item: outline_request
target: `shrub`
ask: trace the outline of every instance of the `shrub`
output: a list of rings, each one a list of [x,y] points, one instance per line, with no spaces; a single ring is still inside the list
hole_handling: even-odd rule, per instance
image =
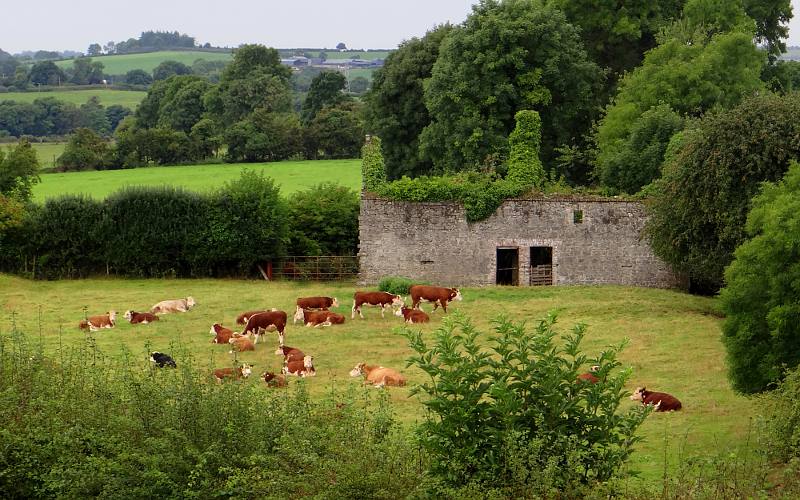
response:
[[[303,191],[296,192],[288,199],[289,223],[289,254],[294,255],[354,255],[358,252],[359,235],[358,220],[360,207],[358,194],[348,188],[330,182],[319,184]]]
[[[775,391],[763,397],[761,407],[766,413],[764,421],[764,435],[765,439],[764,448],[772,458],[785,462],[795,459],[800,459],[800,369],[795,368],[785,373],[785,378],[778,385]]]
[[[627,412],[619,412],[619,405],[625,396],[624,385],[631,373],[630,369],[618,370],[617,355],[622,346],[608,348],[594,359],[580,352],[586,326],[579,324],[557,341],[554,326],[557,317],[551,313],[530,332],[524,324],[515,324],[503,318],[496,321],[488,349],[478,343],[479,332],[463,317],[448,318],[434,334],[433,345],[429,347],[419,331],[404,330],[414,355],[408,362],[430,376],[430,381],[415,388],[412,392],[427,395],[423,403],[429,412],[419,429],[422,444],[431,455],[431,473],[451,486],[473,483],[488,488],[500,488],[507,497],[527,496],[550,496],[560,491],[567,495],[585,485],[607,480],[618,473],[638,439],[634,433],[649,411],[638,405]],[[600,384],[578,383],[576,377],[588,365],[599,365]]]
[[[726,348],[729,376],[734,389],[744,392],[755,392],[765,390],[782,376],[786,367],[793,368],[800,364],[800,338],[797,327],[800,316],[800,217],[800,164],[793,163],[783,181],[776,184],[765,183],[760,194],[754,198],[746,227],[751,238],[736,249],[733,261],[726,270],[725,277],[727,285],[721,292],[721,306],[726,315],[723,331],[723,340]]]
[[[419,282],[408,278],[396,276],[389,276],[381,279],[378,285],[378,290],[398,295],[408,295],[410,286]]]
[[[71,137],[63,152],[58,158],[56,162],[58,171],[72,171],[102,169],[106,167],[110,162],[109,149],[107,143],[98,135],[90,129],[86,128],[79,128]]]

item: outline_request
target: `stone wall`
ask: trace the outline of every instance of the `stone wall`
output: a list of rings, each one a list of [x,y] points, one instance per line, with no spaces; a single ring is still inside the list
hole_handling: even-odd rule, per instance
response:
[[[401,276],[448,286],[496,284],[498,248],[518,249],[518,285],[530,285],[531,247],[552,247],[552,284],[613,284],[668,288],[685,288],[686,281],[655,256],[641,234],[646,219],[642,203],[608,200],[507,200],[489,219],[468,224],[461,205],[449,202],[429,203],[400,202],[362,196],[359,221],[360,235],[360,281],[364,284],[376,284],[383,276]]]

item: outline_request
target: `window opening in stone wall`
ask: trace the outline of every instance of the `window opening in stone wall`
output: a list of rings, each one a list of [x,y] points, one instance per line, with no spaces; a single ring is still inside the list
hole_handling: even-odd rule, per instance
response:
[[[548,286],[553,284],[552,269],[552,263],[553,251],[552,247],[530,247],[530,286]]]
[[[576,224],[581,224],[583,221],[583,211],[581,210],[574,210],[573,213],[573,222]]]
[[[506,285],[515,286],[519,285],[519,248],[497,248],[497,257],[496,284],[501,285]]]

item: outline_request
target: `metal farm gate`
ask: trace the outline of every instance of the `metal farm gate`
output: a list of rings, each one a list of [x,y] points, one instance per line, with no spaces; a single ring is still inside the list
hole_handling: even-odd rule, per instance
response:
[[[347,280],[356,278],[359,271],[358,256],[288,256],[280,260],[271,263],[266,272],[268,279],[280,279],[306,281],[326,281]]]

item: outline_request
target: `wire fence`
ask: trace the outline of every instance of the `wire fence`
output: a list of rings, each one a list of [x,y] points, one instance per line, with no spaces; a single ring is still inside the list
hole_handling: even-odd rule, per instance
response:
[[[359,270],[358,256],[288,256],[280,260],[273,262],[267,273],[269,279],[308,281],[326,281],[349,280],[357,277]]]

